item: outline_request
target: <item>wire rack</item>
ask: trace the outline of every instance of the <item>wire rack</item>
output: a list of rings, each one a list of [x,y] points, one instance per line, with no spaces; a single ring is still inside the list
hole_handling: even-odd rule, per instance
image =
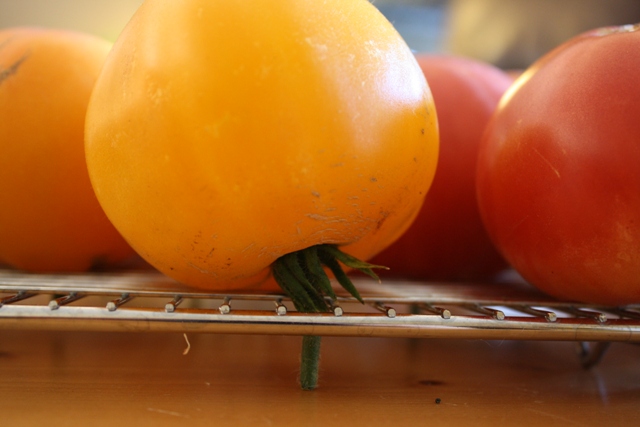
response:
[[[111,274],[41,275],[0,270],[0,329],[88,330],[93,331],[164,331],[183,332],[371,337],[394,337],[520,340],[561,340],[583,342],[640,342],[640,306],[604,307],[555,300],[520,282],[483,284],[467,283],[421,283],[390,281],[380,284],[367,279],[354,278],[354,282],[363,296],[364,305],[341,293],[332,304],[333,312],[313,314],[297,313],[286,296],[274,294],[216,294],[196,292],[156,272],[127,272]]]

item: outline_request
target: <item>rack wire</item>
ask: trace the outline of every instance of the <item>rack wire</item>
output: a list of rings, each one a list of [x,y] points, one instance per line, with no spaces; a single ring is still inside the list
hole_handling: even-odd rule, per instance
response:
[[[310,314],[296,312],[287,296],[276,294],[219,294],[194,291],[158,273],[152,272],[127,272],[107,274],[43,275],[0,270],[0,329],[25,329],[160,332],[164,331],[183,332],[371,337],[393,337],[510,340],[559,340],[583,342],[640,342],[640,306],[606,307],[556,300],[542,294],[524,283],[418,283],[399,281],[387,281],[383,284],[356,278],[354,282],[363,296],[364,306],[348,295],[341,294],[332,302],[333,312]]]

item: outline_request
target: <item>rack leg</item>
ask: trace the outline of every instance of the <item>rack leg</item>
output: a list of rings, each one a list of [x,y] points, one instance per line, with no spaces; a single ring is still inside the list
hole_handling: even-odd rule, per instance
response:
[[[598,364],[610,346],[611,342],[598,342],[591,344],[584,342],[580,342],[578,351],[581,364],[583,368],[588,369]]]

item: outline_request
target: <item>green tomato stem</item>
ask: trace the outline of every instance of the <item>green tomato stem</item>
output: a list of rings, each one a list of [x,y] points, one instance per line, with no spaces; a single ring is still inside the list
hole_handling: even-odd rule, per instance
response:
[[[303,390],[314,390],[317,386],[319,374],[319,369],[321,337],[319,336],[303,336],[302,344],[300,378],[300,385]]]
[[[284,255],[275,261],[271,268],[275,279],[284,292],[290,297],[295,307],[299,312],[310,313],[331,312],[331,300],[335,300],[336,296],[331,286],[331,282],[323,267],[327,268],[332,272],[339,284],[355,298],[362,303],[363,301],[358,291],[342,268],[340,262],[348,267],[359,270],[378,280],[379,279],[372,269],[377,268],[387,269],[386,267],[370,264],[344,253],[336,245],[322,244]],[[317,336],[304,336],[302,346],[300,384],[303,390],[312,390],[317,388],[321,337]]]

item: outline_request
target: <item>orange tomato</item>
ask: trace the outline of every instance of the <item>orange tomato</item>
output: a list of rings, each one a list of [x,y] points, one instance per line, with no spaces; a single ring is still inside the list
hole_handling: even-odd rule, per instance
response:
[[[270,277],[270,266],[278,257],[319,244],[336,244],[351,255],[367,259],[399,237],[415,217],[432,180],[437,160],[438,140],[436,116],[430,91],[413,54],[389,22],[367,0],[349,1],[262,0],[253,2],[188,0],[144,2],[116,42],[97,83],[88,110],[86,129],[86,154],[92,183],[102,206],[113,223],[143,257],[162,272],[186,284],[207,289],[276,289]]]
[[[82,271],[119,262],[132,255],[133,251],[108,220],[97,201],[89,181],[84,155],[83,133],[86,108],[92,88],[111,44],[96,37],[72,32],[31,28],[12,28],[0,30],[0,181],[0,260],[16,268],[36,272]]]

